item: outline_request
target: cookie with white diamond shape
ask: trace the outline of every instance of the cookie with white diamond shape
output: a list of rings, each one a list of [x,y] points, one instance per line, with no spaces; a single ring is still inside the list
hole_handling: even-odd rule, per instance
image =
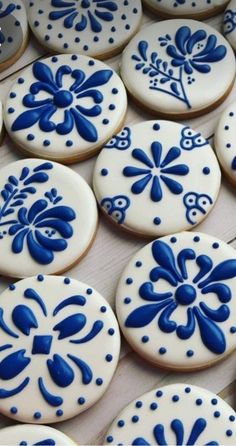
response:
[[[24,71],[12,86],[4,105],[4,120],[7,131],[17,146],[24,154],[59,161],[66,164],[86,159],[96,154],[99,150],[123,124],[127,106],[127,98],[125,88],[121,80],[114,70],[102,62],[82,55],[68,55],[64,54],[37,61]]]
[[[191,18],[201,20],[211,17],[223,12],[229,0],[199,0],[195,1],[189,0],[142,0],[147,9],[161,17],[167,18],[171,18],[182,17]]]
[[[0,3],[0,72],[6,69],[17,61],[23,53],[27,45],[28,39],[28,24],[26,11],[24,2],[22,0],[18,0],[13,2],[10,0],[1,0]]]
[[[119,281],[116,296],[116,309],[120,326],[127,340],[137,353],[153,364],[172,370],[187,371],[202,369],[210,366],[223,359],[235,350],[236,322],[236,308],[235,304],[236,286],[236,259],[235,250],[224,242],[206,234],[190,232],[182,232],[158,239],[142,248],[130,261],[126,267]]]
[[[67,277],[38,275],[10,285],[0,296],[0,324],[1,330],[0,353],[0,391],[1,413],[16,420],[28,423],[52,423],[62,421],[77,415],[90,407],[100,399],[110,384],[118,362],[120,347],[120,338],[118,324],[111,308],[107,302],[96,290],[85,284]]]
[[[106,436],[104,443],[113,445],[122,444],[141,446],[162,445],[213,445],[217,446],[222,445],[234,445],[236,440],[236,415],[233,409],[223,400],[215,394],[205,389],[195,386],[179,383],[159,388],[145,394],[133,401],[125,408],[121,412],[114,421],[110,427]]]
[[[40,273],[51,274],[66,271],[79,261],[86,254],[94,239],[97,227],[97,209],[95,197],[89,186],[82,177],[71,169],[60,164],[36,159],[24,159],[8,165],[0,169],[0,251],[5,254],[0,256],[0,273],[5,276],[16,277],[27,277]]]
[[[0,445],[5,446],[13,446],[11,445],[20,446],[44,446],[61,446],[65,445],[72,446],[76,446],[76,443],[63,433],[51,427],[40,425],[25,424],[23,425],[16,425],[3,428],[0,431]]]
[[[93,187],[100,207],[106,216],[118,227],[139,235],[153,238],[163,235],[187,229],[191,229],[203,220],[212,209],[217,199],[221,178],[219,166],[215,155],[209,144],[200,133],[178,123],[160,120],[143,122],[124,129],[107,143],[98,157],[94,170]]]
[[[214,144],[217,156],[222,167],[224,173],[233,186],[236,186],[236,145],[235,136],[236,114],[236,102],[233,102],[225,109],[220,118],[215,132],[214,140]]]
[[[142,9],[141,0],[76,0],[72,1],[56,0],[36,0],[29,2],[28,16],[31,30],[42,45],[54,53],[73,53],[84,54],[95,57],[99,59],[105,59],[113,56],[121,51],[132,37],[137,31],[140,25],[142,14]]]

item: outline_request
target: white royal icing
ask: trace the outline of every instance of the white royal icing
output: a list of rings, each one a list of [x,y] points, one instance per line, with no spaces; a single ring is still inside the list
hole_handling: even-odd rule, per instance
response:
[[[116,299],[117,314],[121,328],[127,340],[137,352],[151,362],[171,369],[192,370],[208,366],[220,360],[235,349],[236,323],[236,308],[235,304],[236,282],[236,258],[234,249],[216,238],[201,233],[183,232],[159,239],[147,245],[134,256],[125,269],[119,282]]]
[[[0,354],[0,393],[1,413],[5,415],[24,422],[47,423],[57,422],[75,416],[90,407],[103,395],[110,383],[118,362],[120,345],[120,339],[118,325],[114,315],[108,303],[98,292],[87,285],[72,279],[62,277],[40,275],[17,282],[2,293],[0,300],[0,325],[1,329]]]
[[[53,51],[66,53],[75,52],[103,58],[107,57],[112,53],[121,50],[137,30],[140,24],[142,12],[141,0],[76,0],[72,1],[52,0],[40,0],[32,1],[28,0],[29,4],[29,21],[32,31],[41,43]]]
[[[119,415],[114,421],[107,434],[105,441],[106,444],[121,444],[141,446],[160,445],[213,445],[217,446],[224,445],[235,445],[236,437],[236,431],[235,412],[230,406],[219,397],[213,393],[205,389],[195,386],[179,383],[155,389],[141,396],[128,405]]]
[[[0,140],[1,142],[1,137],[3,129],[3,112],[2,107],[2,103],[0,100]]]
[[[83,178],[72,170],[59,164],[41,160],[31,159],[16,161],[0,169],[0,251],[5,254],[0,257],[0,274],[16,277],[26,277],[41,272],[51,274],[66,270],[84,254],[92,242],[97,227],[97,211],[95,198],[90,188]]]
[[[2,63],[4,63],[16,55],[20,51],[26,40],[28,32],[27,16],[25,7],[24,3],[20,0],[14,2],[10,0],[1,0],[0,3],[0,68]]]
[[[227,39],[235,51],[236,49],[236,0],[231,0],[231,1],[227,7],[225,12],[223,24],[224,24],[224,34]]]
[[[175,19],[156,23],[146,28],[137,34],[128,45],[123,53],[121,69],[121,74],[124,82],[131,95],[150,110],[167,114],[179,114],[204,113],[205,109],[212,106],[224,96],[232,84],[235,74],[235,59],[233,51],[224,37],[214,29],[204,23],[192,20]],[[222,78],[222,69],[225,73]]]
[[[23,425],[17,425],[4,428],[0,429],[0,445],[7,446],[44,446],[42,445],[49,446],[66,446],[64,445],[73,446],[77,445],[72,440],[63,433],[55,429],[48,426],[43,426],[28,424],[30,425],[25,424]]]
[[[236,183],[236,150],[235,137],[236,115],[236,102],[232,102],[224,111],[221,116],[215,133],[214,142],[215,147],[218,158],[221,164],[223,169],[232,181]]]
[[[11,89],[4,105],[4,118],[7,129],[13,140],[26,151],[42,157],[58,160],[62,159],[73,160],[90,156],[94,154],[94,150],[103,145],[121,125],[126,111],[127,103],[126,91],[122,82],[116,73],[110,67],[103,63],[85,56],[73,55],[59,55],[41,61],[37,61],[23,72]]]
[[[93,184],[96,197],[103,211],[116,223],[133,232],[154,237],[190,228],[202,221],[211,210],[218,196],[221,176],[217,160],[211,147],[200,133],[180,124],[168,121],[146,121],[124,129],[110,140],[100,154],[95,165]],[[178,210],[173,218],[173,209]],[[145,218],[142,217],[145,208]]]
[[[201,19],[203,14],[207,15],[205,16],[216,14],[228,3],[228,0],[198,0],[194,1],[190,0],[144,0],[144,4],[153,8],[157,12],[170,15],[177,16],[186,15],[197,16],[201,13]]]

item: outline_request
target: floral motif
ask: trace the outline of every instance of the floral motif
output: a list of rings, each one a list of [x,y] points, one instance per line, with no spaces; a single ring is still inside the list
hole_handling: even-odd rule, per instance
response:
[[[175,419],[171,422],[170,426],[175,435],[176,439],[175,445],[181,446],[186,445],[194,445],[199,444],[198,442],[199,438],[206,428],[207,424],[206,420],[203,418],[198,418],[193,425],[190,433],[188,439],[184,440],[185,434],[185,429],[183,424],[181,420]],[[157,445],[165,445],[170,444],[166,438],[165,427],[161,424],[157,424],[153,430],[153,434]],[[132,446],[151,446],[149,442],[147,442],[144,438],[138,437],[133,441]],[[219,443],[215,441],[211,441],[206,444],[204,442],[204,446],[210,445],[219,446]]]
[[[101,207],[105,210],[107,214],[113,218],[118,224],[122,224],[125,220],[126,216],[126,210],[129,208],[130,204],[130,200],[127,196],[123,195],[116,195],[118,196],[104,198],[101,202]]]
[[[65,250],[68,245],[66,239],[70,238],[73,234],[73,230],[69,222],[73,221],[76,217],[74,210],[67,206],[57,205],[63,198],[57,194],[57,190],[53,188],[49,191],[45,193],[45,198],[37,200],[33,203],[29,209],[23,205],[28,196],[36,193],[35,184],[48,182],[49,176],[47,172],[53,168],[53,167],[52,163],[46,162],[34,168],[32,173],[27,166],[23,168],[19,180],[14,175],[10,176],[1,193],[3,203],[0,209],[0,227],[9,227],[8,231],[1,232],[0,240],[7,234],[13,237],[12,246],[12,251],[16,254],[23,252],[25,240],[26,240],[29,252],[32,258],[37,262],[45,265],[51,263],[54,258],[54,252]],[[8,219],[10,215],[14,218]]]
[[[169,95],[185,103],[188,108],[191,109],[191,105],[187,96],[186,88],[186,84],[190,85],[196,80],[192,76],[195,71],[201,74],[208,74],[211,70],[211,64],[221,61],[226,55],[227,50],[224,45],[217,46],[217,37],[213,34],[208,36],[205,30],[201,29],[193,33],[188,26],[183,26],[177,30],[173,41],[169,34],[158,38],[160,47],[166,47],[166,53],[170,60],[170,67],[167,61],[160,58],[157,52],[152,52],[150,56],[148,54],[148,41],[140,41],[138,45],[139,54],[131,56],[136,63],[135,70],[142,70],[143,75],[148,75],[151,79],[149,88]]]
[[[158,328],[165,333],[171,333],[176,332],[177,337],[183,340],[189,339],[194,333],[198,324],[202,341],[206,348],[218,355],[224,353],[226,346],[226,341],[225,336],[219,325],[222,322],[226,321],[230,314],[230,310],[227,304],[231,299],[232,295],[230,287],[222,282],[230,279],[236,277],[236,259],[227,260],[215,265],[210,257],[204,254],[197,256],[193,249],[184,249],[179,252],[175,260],[175,255],[170,246],[163,241],[159,240],[154,242],[152,246],[152,253],[154,258],[158,265],[151,270],[150,275],[150,281],[142,284],[139,289],[139,294],[142,299],[151,303],[139,307],[132,311],[126,320],[125,327],[144,327],[151,323],[158,314]],[[170,318],[179,306],[186,307],[187,323],[186,325],[179,324]],[[216,294],[218,301],[222,304],[216,309],[211,309],[201,297],[213,294],[212,293]],[[199,270],[195,277],[190,277],[187,266],[187,261],[195,262]],[[157,288],[160,283],[165,284],[166,292],[158,293],[154,288],[153,283],[157,283]]]
[[[112,138],[104,147],[109,149],[114,148],[120,150],[126,150],[130,147],[131,143],[131,131],[129,127],[124,127],[121,132],[116,135],[115,134]]]
[[[228,9],[229,10],[226,10],[224,17],[224,35],[227,36],[227,35],[232,33],[236,28],[236,12]]]
[[[197,223],[197,215],[200,213],[204,215],[206,215],[208,207],[212,205],[213,205],[213,201],[211,197],[209,195],[205,194],[200,194],[193,192],[189,192],[183,197],[183,201],[185,208],[186,206],[186,218],[188,222],[192,225],[198,224]]]
[[[180,157],[182,151],[177,147],[171,147],[162,161],[162,146],[160,142],[156,141],[151,144],[152,159],[148,157],[144,150],[137,148],[132,151],[133,158],[146,167],[132,166],[128,166],[124,168],[123,175],[127,177],[142,177],[132,184],[131,191],[135,194],[141,194],[151,181],[151,187],[150,196],[152,201],[157,202],[161,201],[163,197],[161,183],[162,181],[172,194],[180,194],[183,192],[183,188],[181,184],[175,180],[169,177],[170,175],[183,176],[187,175],[189,172],[188,166],[184,164],[175,164],[170,166],[171,163]]]
[[[88,26],[93,33],[98,33],[102,31],[102,22],[109,22],[113,21],[114,16],[114,12],[118,10],[117,2],[109,0],[80,0],[79,3],[74,1],[52,0],[51,2],[51,6],[57,9],[49,13],[49,19],[54,20],[64,19],[63,20],[64,27],[69,29],[74,28],[77,32],[84,31]]]
[[[180,147],[185,150],[193,150],[193,149],[202,147],[208,144],[208,142],[202,137],[200,133],[197,133],[188,127],[184,127],[181,132],[181,134]]]
[[[88,323],[86,315],[82,312],[74,313],[63,318],[62,313],[65,308],[73,307],[77,306],[81,308],[86,304],[86,298],[81,295],[74,295],[60,301],[53,311],[52,315],[48,313],[46,301],[32,288],[27,288],[24,292],[24,298],[34,301],[40,310],[41,316],[37,318],[37,313],[27,305],[23,304],[16,305],[13,309],[11,315],[11,319],[15,328],[10,328],[4,320],[4,312],[0,307],[0,328],[10,337],[11,343],[0,346],[0,351],[6,351],[5,355],[0,364],[0,379],[7,382],[19,376],[20,384],[12,390],[0,389],[0,398],[7,398],[18,394],[28,386],[31,380],[28,369],[33,366],[35,359],[37,362],[37,355],[43,355],[48,376],[55,385],[60,388],[66,388],[70,386],[75,379],[75,371],[79,370],[81,376],[81,380],[84,385],[89,385],[93,378],[93,372],[90,366],[82,359],[76,355],[69,353],[75,344],[77,353],[80,345],[91,341],[100,333],[103,328],[104,324],[101,320],[95,320],[91,328],[87,328]],[[40,393],[45,402],[53,407],[57,407],[63,404],[63,398],[52,394],[46,387],[44,380],[39,371],[39,375],[37,381]],[[19,343],[14,347],[14,339],[16,340],[22,336],[30,338],[26,342],[27,347],[19,350]],[[61,353],[66,343],[68,352],[64,358]],[[55,352],[55,348],[58,348],[58,353],[51,354],[52,349]],[[42,330],[44,334],[47,326],[47,333],[42,335]],[[76,337],[80,332],[80,338]]]
[[[28,128],[38,123],[40,129],[44,132],[55,132],[61,135],[69,134],[75,126],[79,135],[85,140],[89,142],[96,142],[98,138],[97,130],[91,119],[100,115],[102,111],[101,103],[103,102],[103,95],[97,87],[104,85],[109,81],[113,73],[111,70],[101,70],[97,71],[87,78],[84,72],[80,69],[76,69],[72,70],[70,66],[66,65],[60,66],[57,70],[55,76],[49,66],[41,62],[36,62],[33,66],[33,73],[37,81],[30,86],[30,93],[24,96],[23,103],[25,107],[30,109],[19,115],[13,123],[11,128],[13,132]],[[65,89],[63,86],[63,80],[64,76],[70,76],[71,82],[70,88]],[[64,121],[58,123],[57,111],[64,110]],[[84,106],[83,102],[85,98],[90,98],[94,105]],[[36,99],[38,94],[41,99]]]

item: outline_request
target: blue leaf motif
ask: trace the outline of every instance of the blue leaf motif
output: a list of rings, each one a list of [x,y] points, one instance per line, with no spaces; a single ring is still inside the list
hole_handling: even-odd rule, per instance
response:
[[[53,355],[53,360],[49,359],[47,360],[47,364],[50,375],[55,384],[62,388],[67,387],[73,382],[74,378],[74,373],[72,369],[69,365],[60,355],[56,354]]]
[[[32,327],[33,328],[37,328],[38,324],[34,314],[30,308],[24,305],[17,305],[14,309],[12,313],[12,319],[16,327],[24,334],[28,336],[29,336]]]
[[[53,329],[55,331],[59,331],[58,339],[64,339],[75,334],[79,332],[83,329],[86,324],[86,318],[83,313],[78,313],[67,317],[67,318],[58,323]]]
[[[26,351],[22,349],[10,354],[4,359],[0,362],[0,378],[3,380],[10,380],[14,378],[24,370],[28,365],[31,361],[31,359],[27,357],[24,356]]]

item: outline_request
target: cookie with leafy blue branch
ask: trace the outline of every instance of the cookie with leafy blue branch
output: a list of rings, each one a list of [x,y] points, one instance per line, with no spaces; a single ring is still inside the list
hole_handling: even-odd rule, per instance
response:
[[[0,445],[5,446],[61,446],[65,445],[72,446],[76,446],[76,443],[70,439],[67,435],[51,427],[47,426],[31,424],[25,424],[21,425],[16,425],[3,428],[0,431]]]
[[[225,8],[229,0],[199,0],[195,1],[189,0],[143,0],[144,6],[153,13],[160,17],[165,18],[174,18],[178,17],[183,18],[192,18],[198,20],[203,20],[214,16],[224,11]]]
[[[225,11],[223,22],[223,25],[224,35],[231,45],[235,52],[236,50],[236,2],[235,0],[231,0]]]
[[[123,52],[121,64],[121,76],[131,97],[136,104],[148,112],[168,119],[187,119],[199,116],[214,109],[223,102],[232,89],[235,77],[235,56],[231,47],[225,38],[213,28],[206,24],[193,20],[175,19],[156,23],[140,31],[131,41]]]

